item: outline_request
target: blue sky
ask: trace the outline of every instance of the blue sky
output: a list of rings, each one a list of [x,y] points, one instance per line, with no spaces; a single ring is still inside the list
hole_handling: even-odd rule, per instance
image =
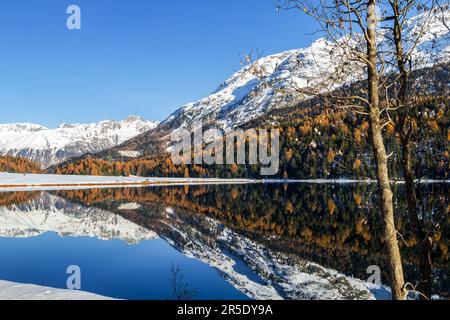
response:
[[[60,123],[87,123],[107,119],[121,119],[131,114],[140,115],[148,119],[162,120],[183,104],[194,101],[207,95],[241,66],[239,57],[256,47],[265,55],[308,45],[316,36],[312,36],[314,25],[308,18],[296,11],[277,13],[272,0],[28,0],[1,0],[0,7],[0,123],[21,122],[32,122],[55,128]],[[72,4],[80,5],[82,13],[82,29],[70,31],[66,27],[66,8]]]

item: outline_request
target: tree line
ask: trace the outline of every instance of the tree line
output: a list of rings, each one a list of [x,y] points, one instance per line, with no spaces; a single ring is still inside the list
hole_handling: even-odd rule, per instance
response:
[[[44,173],[40,165],[32,161],[22,157],[4,156],[0,156],[0,172],[21,173]]]

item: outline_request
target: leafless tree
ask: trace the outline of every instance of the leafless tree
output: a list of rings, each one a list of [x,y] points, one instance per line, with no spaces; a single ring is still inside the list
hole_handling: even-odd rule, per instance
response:
[[[380,0],[320,0],[316,1],[300,0],[276,0],[279,9],[298,9],[313,18],[320,24],[320,30],[328,41],[334,45],[333,50],[337,51],[342,62],[336,61],[336,68],[330,72],[328,89],[324,91],[324,86],[318,83],[314,88],[295,88],[299,93],[324,97],[358,113],[366,115],[370,126],[369,136],[373,151],[376,167],[376,175],[378,184],[380,212],[383,227],[392,293],[392,298],[400,300],[406,299],[407,291],[405,284],[401,256],[398,243],[394,217],[393,195],[390,184],[390,178],[388,170],[388,157],[383,138],[383,127],[388,124],[389,120],[384,118],[384,111],[380,101],[380,91],[382,76],[387,69],[380,56],[382,52],[380,48],[378,39],[380,26],[387,20]],[[349,72],[359,72],[365,72],[365,77],[367,84],[363,94],[334,96],[333,92],[334,84],[339,83],[340,79],[348,77]]]
[[[402,166],[410,225],[417,243],[417,256],[419,263],[419,284],[414,290],[421,292],[421,297],[427,299],[431,297],[432,280],[431,276],[432,270],[431,252],[432,246],[432,230],[428,230],[423,219],[419,219],[420,211],[417,196],[413,166],[413,140],[417,138],[417,124],[422,122],[420,118],[421,113],[417,106],[413,88],[414,80],[411,75],[414,68],[418,68],[422,63],[414,52],[425,36],[428,41],[433,41],[437,35],[429,33],[428,27],[433,20],[442,20],[442,4],[434,0],[411,0],[407,1],[389,0],[390,11],[391,15],[386,19],[392,22],[384,26],[386,32],[387,50],[392,47],[390,54],[385,56],[393,59],[386,58],[386,63],[392,71],[383,82],[385,93],[386,113],[400,138]],[[420,26],[416,26],[417,30],[413,32],[407,31],[409,18],[412,13],[420,15],[421,21]],[[445,18],[442,23],[445,27]]]
[[[450,31],[450,22],[447,20],[446,15],[445,13],[449,11],[450,9],[450,2],[447,0],[436,0],[435,3],[436,8],[441,12],[441,19],[444,26]]]
[[[172,263],[170,271],[170,281],[172,292],[173,298],[177,300],[190,300],[194,298],[197,294],[196,290],[192,289],[184,280],[184,276],[182,270],[178,265],[176,266]]]

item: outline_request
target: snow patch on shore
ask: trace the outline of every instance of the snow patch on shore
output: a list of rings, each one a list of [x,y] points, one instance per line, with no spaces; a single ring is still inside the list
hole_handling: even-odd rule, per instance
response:
[[[82,291],[64,289],[60,289],[29,284],[16,283],[7,281],[0,280],[0,300],[114,300],[111,298]]]
[[[76,175],[35,174],[27,174],[5,173],[0,173],[0,192],[4,191],[48,190],[61,189],[68,188],[72,189],[81,188],[90,188],[126,186],[175,185],[188,185],[201,184],[205,185],[212,184],[245,184],[262,182],[261,180],[241,179],[200,178],[167,178],[130,176],[126,177],[118,176],[98,176]]]

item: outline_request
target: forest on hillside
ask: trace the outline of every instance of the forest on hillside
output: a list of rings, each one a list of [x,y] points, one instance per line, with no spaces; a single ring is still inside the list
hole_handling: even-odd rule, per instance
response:
[[[40,165],[32,161],[22,157],[0,156],[0,172],[19,173],[44,173]]]
[[[266,128],[280,130],[280,168],[276,176],[267,178],[301,179],[352,178],[358,179],[375,178],[371,146],[368,139],[369,124],[365,118],[339,109],[327,108],[319,104],[307,106],[303,105],[290,109],[284,118],[278,117],[278,125],[269,127],[262,121],[253,124]],[[174,165],[169,154],[162,154],[155,157],[149,156],[143,158],[121,161],[90,157],[51,168],[51,172],[60,174],[83,175],[127,175],[173,177],[210,177],[233,178],[262,178],[259,174],[261,165]],[[415,143],[414,170],[418,178],[437,179],[444,180],[448,178],[450,159],[450,100],[446,97],[424,97],[418,102],[425,119],[416,125],[422,139]],[[385,141],[387,149],[393,154],[388,163],[392,178],[401,179],[402,174],[399,137],[392,125],[385,128]]]
[[[342,110],[327,109],[316,105],[291,108],[283,120],[277,115],[270,116],[281,122],[275,128],[280,130],[280,166],[277,176],[264,178],[303,179],[350,178],[358,179],[375,178],[371,146],[368,140],[369,124],[365,118]],[[158,154],[154,157],[148,156],[142,158],[126,160],[112,160],[89,157],[50,168],[49,173],[80,175],[125,176],[192,177],[253,178],[262,178],[259,174],[261,165],[174,165],[169,154]],[[414,162],[414,170],[418,178],[446,180],[450,171],[450,100],[446,97],[429,97],[420,102],[422,111],[427,115],[425,120],[417,124],[421,139],[415,143]],[[387,126],[385,130],[386,147],[393,155],[389,162],[389,168],[393,179],[402,179],[399,138],[393,126]],[[43,173],[40,165],[24,158],[6,156],[0,158],[0,171],[18,173]],[[264,120],[253,124],[266,128]]]

